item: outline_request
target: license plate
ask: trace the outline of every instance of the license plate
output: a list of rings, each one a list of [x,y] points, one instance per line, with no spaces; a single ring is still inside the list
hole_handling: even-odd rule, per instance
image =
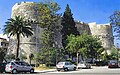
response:
[[[115,63],[112,63],[112,65],[115,65]]]

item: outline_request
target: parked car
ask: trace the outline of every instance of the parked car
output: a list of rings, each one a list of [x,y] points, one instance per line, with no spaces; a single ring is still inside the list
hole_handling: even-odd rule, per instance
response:
[[[6,63],[0,63],[0,71],[1,73],[5,72],[5,69]]]
[[[21,61],[13,61],[9,62],[6,66],[5,70],[6,72],[10,72],[14,74],[20,72],[28,72],[33,73],[34,72],[34,68],[32,66],[25,62]]]
[[[116,60],[110,60],[108,64],[108,68],[116,68],[120,67],[120,63]]]
[[[85,68],[91,68],[91,64],[90,64],[86,62],[80,62],[79,64],[78,62],[77,68],[79,69],[82,68],[80,69]]]
[[[72,70],[76,70],[76,65],[72,64],[73,63],[66,61],[68,62],[59,62],[56,66],[57,71],[64,70],[65,71]]]

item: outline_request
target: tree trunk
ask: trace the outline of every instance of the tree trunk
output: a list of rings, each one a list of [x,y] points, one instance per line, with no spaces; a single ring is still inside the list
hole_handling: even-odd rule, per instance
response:
[[[16,58],[18,58],[19,54],[19,49],[20,41],[20,37],[18,33],[17,35],[17,49],[16,54]]]

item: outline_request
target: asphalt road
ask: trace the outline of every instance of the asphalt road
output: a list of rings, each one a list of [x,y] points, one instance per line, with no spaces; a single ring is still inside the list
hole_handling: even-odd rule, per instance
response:
[[[106,67],[94,67],[91,69],[79,69],[75,71],[59,72],[56,71],[54,72],[40,73],[39,72],[37,73],[31,74],[27,73],[29,74],[22,73],[24,74],[13,74],[16,75],[120,75],[120,68],[116,68],[110,69],[105,66]],[[11,74],[0,74],[1,75],[13,75]]]
[[[104,67],[94,67],[91,69],[79,69],[75,71],[61,72],[49,72],[49,74],[50,75],[120,75],[120,68],[114,68],[110,69],[106,66]],[[42,74],[44,75],[48,75],[48,74]]]

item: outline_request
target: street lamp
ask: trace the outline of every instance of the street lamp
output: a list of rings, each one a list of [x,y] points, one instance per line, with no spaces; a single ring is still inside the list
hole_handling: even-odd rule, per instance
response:
[[[56,57],[56,66],[57,64],[57,54],[58,44],[59,43],[55,42],[54,41],[53,46],[55,49],[56,55],[55,59]]]
[[[117,43],[117,63],[119,63],[119,43]]]

